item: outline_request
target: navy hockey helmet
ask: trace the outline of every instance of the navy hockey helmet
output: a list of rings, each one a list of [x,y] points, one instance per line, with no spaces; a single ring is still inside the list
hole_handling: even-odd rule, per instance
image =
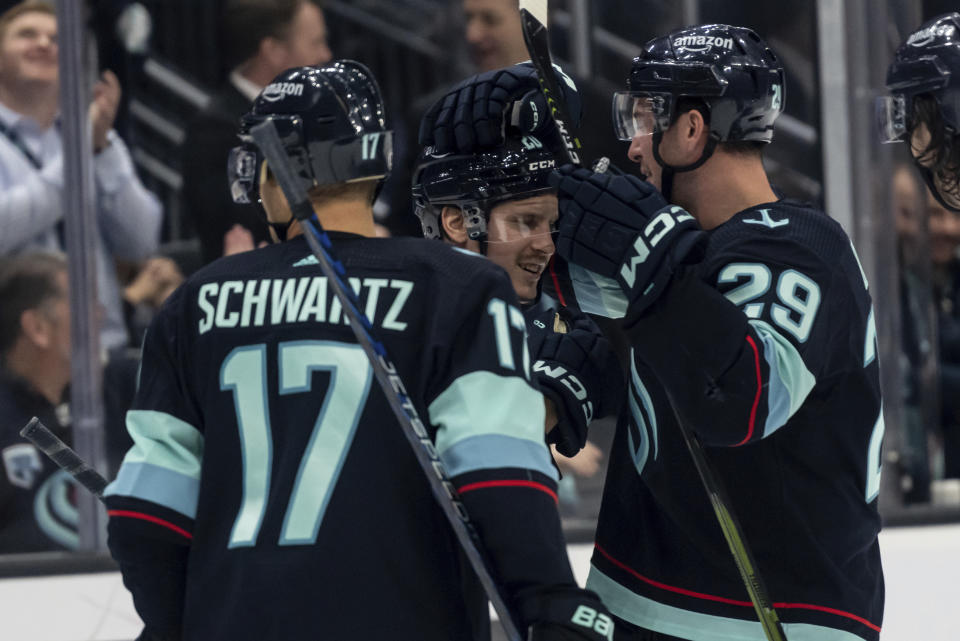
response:
[[[877,118],[883,142],[911,141],[914,130],[921,124],[925,124],[931,137],[927,148],[913,154],[921,174],[936,199],[951,211],[960,212],[960,13],[952,12],[927,21],[899,47],[888,70],[886,84],[891,95],[877,98]]]
[[[686,97],[700,99],[708,107],[711,138],[715,141],[754,141],[769,143],[772,139],[774,122],[783,110],[784,90],[784,71],[777,56],[755,32],[747,28],[718,24],[710,24],[685,28],[647,42],[640,56],[634,59],[627,83],[628,91],[615,93],[613,103],[613,121],[618,138],[629,142],[634,136],[662,133],[673,123],[679,99]]]
[[[231,194],[235,202],[247,203],[259,200],[259,181],[264,159],[249,132],[252,127],[268,119],[274,122],[296,175],[302,180],[305,188],[369,179],[384,179],[389,173],[392,162],[392,132],[386,129],[384,107],[379,88],[370,71],[363,64],[350,60],[341,60],[322,67],[301,67],[288,70],[279,75],[258,96],[250,112],[241,118],[239,137],[242,144],[232,150],[227,164]]]
[[[494,206],[505,201],[527,198],[554,191],[548,184],[549,175],[556,165],[555,156],[539,138],[532,136],[507,136],[503,144],[493,149],[472,154],[434,155],[432,148],[426,148],[418,160],[413,179],[413,195],[416,214],[420,220],[425,238],[442,239],[440,216],[443,206],[458,207],[463,213],[469,238],[482,242],[486,241],[489,216]]]
[[[946,126],[954,133],[960,132],[960,13],[953,12],[928,21],[908,37],[905,43],[899,47],[887,72],[886,85],[891,95],[880,98],[878,104],[882,137],[885,142],[895,142],[906,140],[914,117],[914,97],[928,93],[938,104]]]

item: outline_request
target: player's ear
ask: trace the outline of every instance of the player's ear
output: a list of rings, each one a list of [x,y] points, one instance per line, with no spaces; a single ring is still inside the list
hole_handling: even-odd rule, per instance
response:
[[[680,159],[673,159],[672,163],[684,165],[694,162],[700,158],[710,135],[709,126],[701,112],[697,109],[691,109],[680,116],[671,128],[675,133],[674,141],[678,150],[684,156]]]
[[[453,244],[459,247],[465,247],[468,239],[466,228],[466,223],[462,211],[457,207],[444,206],[441,212],[440,221],[446,238]]]

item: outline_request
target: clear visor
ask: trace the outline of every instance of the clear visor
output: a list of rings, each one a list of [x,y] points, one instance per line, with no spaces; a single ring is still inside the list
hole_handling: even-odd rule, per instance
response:
[[[229,188],[233,202],[240,204],[249,204],[255,199],[258,189],[258,177],[257,172],[258,164],[256,151],[244,146],[239,146],[232,149],[228,157],[227,173]]]
[[[556,241],[557,211],[556,207],[546,207],[541,204],[536,204],[532,201],[512,201],[504,205],[516,210],[495,213],[491,215],[487,223],[487,242],[491,244],[498,244],[534,241],[545,245]],[[513,203],[520,203],[516,207]],[[553,252],[552,247],[548,251]]]
[[[881,143],[892,143],[904,141],[907,131],[906,101],[903,95],[877,97],[875,101],[875,119]]]
[[[615,133],[618,139],[624,141],[630,141],[636,136],[643,136],[650,135],[665,128],[664,123],[669,123],[669,95],[634,92],[616,92],[613,97],[612,110],[613,122]]]

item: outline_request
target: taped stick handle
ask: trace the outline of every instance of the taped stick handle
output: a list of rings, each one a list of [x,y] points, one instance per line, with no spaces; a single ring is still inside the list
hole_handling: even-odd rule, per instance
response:
[[[55,463],[59,467],[71,475],[79,483],[102,501],[103,497],[103,492],[108,483],[106,479],[90,466],[71,448],[44,425],[37,417],[33,417],[24,428],[20,431],[20,435],[31,442]]]

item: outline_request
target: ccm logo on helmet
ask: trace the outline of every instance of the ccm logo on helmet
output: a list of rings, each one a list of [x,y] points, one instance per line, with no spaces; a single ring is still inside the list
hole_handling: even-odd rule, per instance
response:
[[[533,171],[554,168],[556,164],[555,160],[551,159],[552,160],[544,160],[532,162],[528,164],[528,170]]]
[[[711,36],[704,36],[683,36],[674,40],[674,46],[678,48],[684,48],[696,51],[705,51],[714,46],[726,49],[733,49],[734,44],[732,38],[727,38]]]
[[[955,33],[956,29],[953,25],[942,25],[934,25],[916,32],[909,37],[907,41],[907,45],[919,47],[924,46],[933,40],[938,37],[950,37]]]
[[[302,83],[279,82],[268,85],[263,92],[262,98],[270,102],[275,102],[289,96],[302,96],[304,88]]]

